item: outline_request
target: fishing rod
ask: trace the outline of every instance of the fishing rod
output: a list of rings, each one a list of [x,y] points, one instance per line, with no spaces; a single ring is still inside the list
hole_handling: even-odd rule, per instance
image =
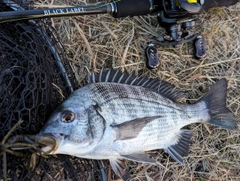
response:
[[[70,16],[86,15],[101,14],[111,14],[113,17],[118,18],[122,17],[131,16],[146,15],[150,13],[153,8],[153,3],[150,2],[152,1],[146,0],[117,0],[109,3],[103,4],[92,5],[84,6],[75,6],[55,8],[41,9],[14,11],[0,12],[0,23],[7,22],[22,20],[30,19],[47,18],[57,17]],[[11,1],[5,0],[0,0],[0,4],[3,3],[7,5],[13,9],[14,8],[13,4],[15,4]],[[137,6],[138,4],[139,8],[135,8],[137,3]]]
[[[192,42],[195,50],[194,56],[198,59],[200,59],[206,56],[206,47],[204,39],[200,34],[195,33],[196,30],[195,25],[200,13],[210,8],[215,7],[227,6],[235,4],[240,0],[231,0],[227,1],[223,0],[206,0],[208,1],[200,0],[113,0],[109,3],[85,6],[78,6],[54,8],[25,10],[19,10],[13,6],[14,2],[9,0],[0,0],[0,4],[8,5],[13,11],[0,12],[0,23],[22,20],[44,18],[82,15],[103,14],[109,14],[116,18],[138,16],[152,14],[157,14],[158,21],[161,27],[165,28],[166,32],[166,35],[160,36],[153,41],[149,42],[146,49],[147,63],[148,68],[154,69],[159,66],[158,51],[155,45],[164,46],[172,46],[176,47],[183,43]]]

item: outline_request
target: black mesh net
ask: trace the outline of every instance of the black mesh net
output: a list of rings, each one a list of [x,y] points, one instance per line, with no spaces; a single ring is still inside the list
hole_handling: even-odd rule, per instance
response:
[[[63,99],[67,97],[72,90],[76,88],[70,85],[77,86],[72,70],[65,58],[63,48],[54,31],[47,23],[39,20],[37,21],[23,21],[4,23],[0,23],[0,131],[0,141],[4,137],[13,126],[20,120],[24,121],[13,134],[34,134],[38,133],[51,113]],[[40,157],[37,166],[34,171],[28,173],[23,164],[25,160],[7,153],[7,179],[10,180],[102,180],[104,171],[100,162],[90,160],[86,160],[64,155],[52,156],[45,158]],[[27,9],[32,7],[25,1],[19,1],[15,3],[11,1],[15,10],[22,8],[16,4],[19,4]],[[0,11],[7,11],[12,9],[2,1],[0,1]],[[0,180],[4,178],[3,171],[3,159],[0,157]]]

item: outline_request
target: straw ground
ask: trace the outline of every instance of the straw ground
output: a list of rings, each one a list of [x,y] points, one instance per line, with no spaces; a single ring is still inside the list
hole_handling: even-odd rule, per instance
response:
[[[65,47],[68,60],[70,61],[79,83],[79,87],[85,84],[85,78],[88,70],[93,70],[98,71],[102,66],[125,70],[150,77],[158,77],[173,84],[177,87],[186,91],[186,96],[182,103],[192,103],[196,101],[207,92],[216,81],[224,77],[228,80],[228,88],[227,103],[228,107],[237,117],[238,127],[240,123],[240,12],[240,3],[227,8],[215,8],[201,14],[197,22],[196,31],[200,33],[205,39],[207,46],[207,57],[201,60],[196,60],[193,56],[193,47],[191,43],[182,45],[177,48],[169,47],[158,47],[159,52],[160,66],[155,70],[149,70],[146,66],[145,48],[148,42],[161,34],[165,34],[165,30],[158,25],[156,15],[149,16],[117,19],[112,18],[110,15],[93,15],[74,17],[55,18],[51,20],[53,25],[58,32]],[[184,159],[185,166],[181,166],[161,150],[150,152],[161,164],[161,166],[155,166],[144,164],[138,164],[133,162],[129,162],[131,174],[131,181],[149,180],[147,181],[160,180],[240,180],[240,130],[227,131],[213,126],[209,126],[198,124],[194,124],[187,127],[193,131],[193,136],[191,140],[189,156]],[[37,6],[48,6],[57,5],[59,6],[94,3],[93,1],[58,1],[50,3],[46,1],[41,1]],[[117,179],[112,172],[109,178]]]

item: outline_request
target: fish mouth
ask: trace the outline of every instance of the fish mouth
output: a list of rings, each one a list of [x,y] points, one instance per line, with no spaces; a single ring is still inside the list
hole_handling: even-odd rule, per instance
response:
[[[57,151],[60,144],[64,139],[66,136],[64,134],[60,133],[41,133],[43,134],[37,136],[39,136],[39,141],[38,141],[41,148],[42,154],[46,154],[45,155],[49,154],[53,154]]]

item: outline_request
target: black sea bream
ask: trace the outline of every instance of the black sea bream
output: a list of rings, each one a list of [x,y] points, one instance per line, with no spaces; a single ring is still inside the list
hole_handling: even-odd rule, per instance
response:
[[[227,129],[232,129],[236,128],[236,123],[234,115],[226,108],[226,101],[227,83],[226,79],[222,79],[217,82],[206,95],[194,104],[186,105],[175,103],[182,95],[181,91],[176,89],[173,85],[163,81],[136,76],[112,70],[98,73],[92,73],[89,77],[89,84],[73,92],[59,107],[51,116],[39,135],[51,135],[58,141],[58,148],[50,154],[65,154],[72,155],[83,158],[96,159],[108,159],[115,173],[125,180],[126,174],[123,165],[122,159],[132,160],[132,161],[155,164],[155,160],[144,152],[157,149],[163,149],[174,159],[181,164],[183,164],[183,156],[188,156],[189,145],[190,139],[192,134],[190,130],[180,128],[192,123],[209,123]],[[49,147],[45,147],[41,150],[46,151]]]

